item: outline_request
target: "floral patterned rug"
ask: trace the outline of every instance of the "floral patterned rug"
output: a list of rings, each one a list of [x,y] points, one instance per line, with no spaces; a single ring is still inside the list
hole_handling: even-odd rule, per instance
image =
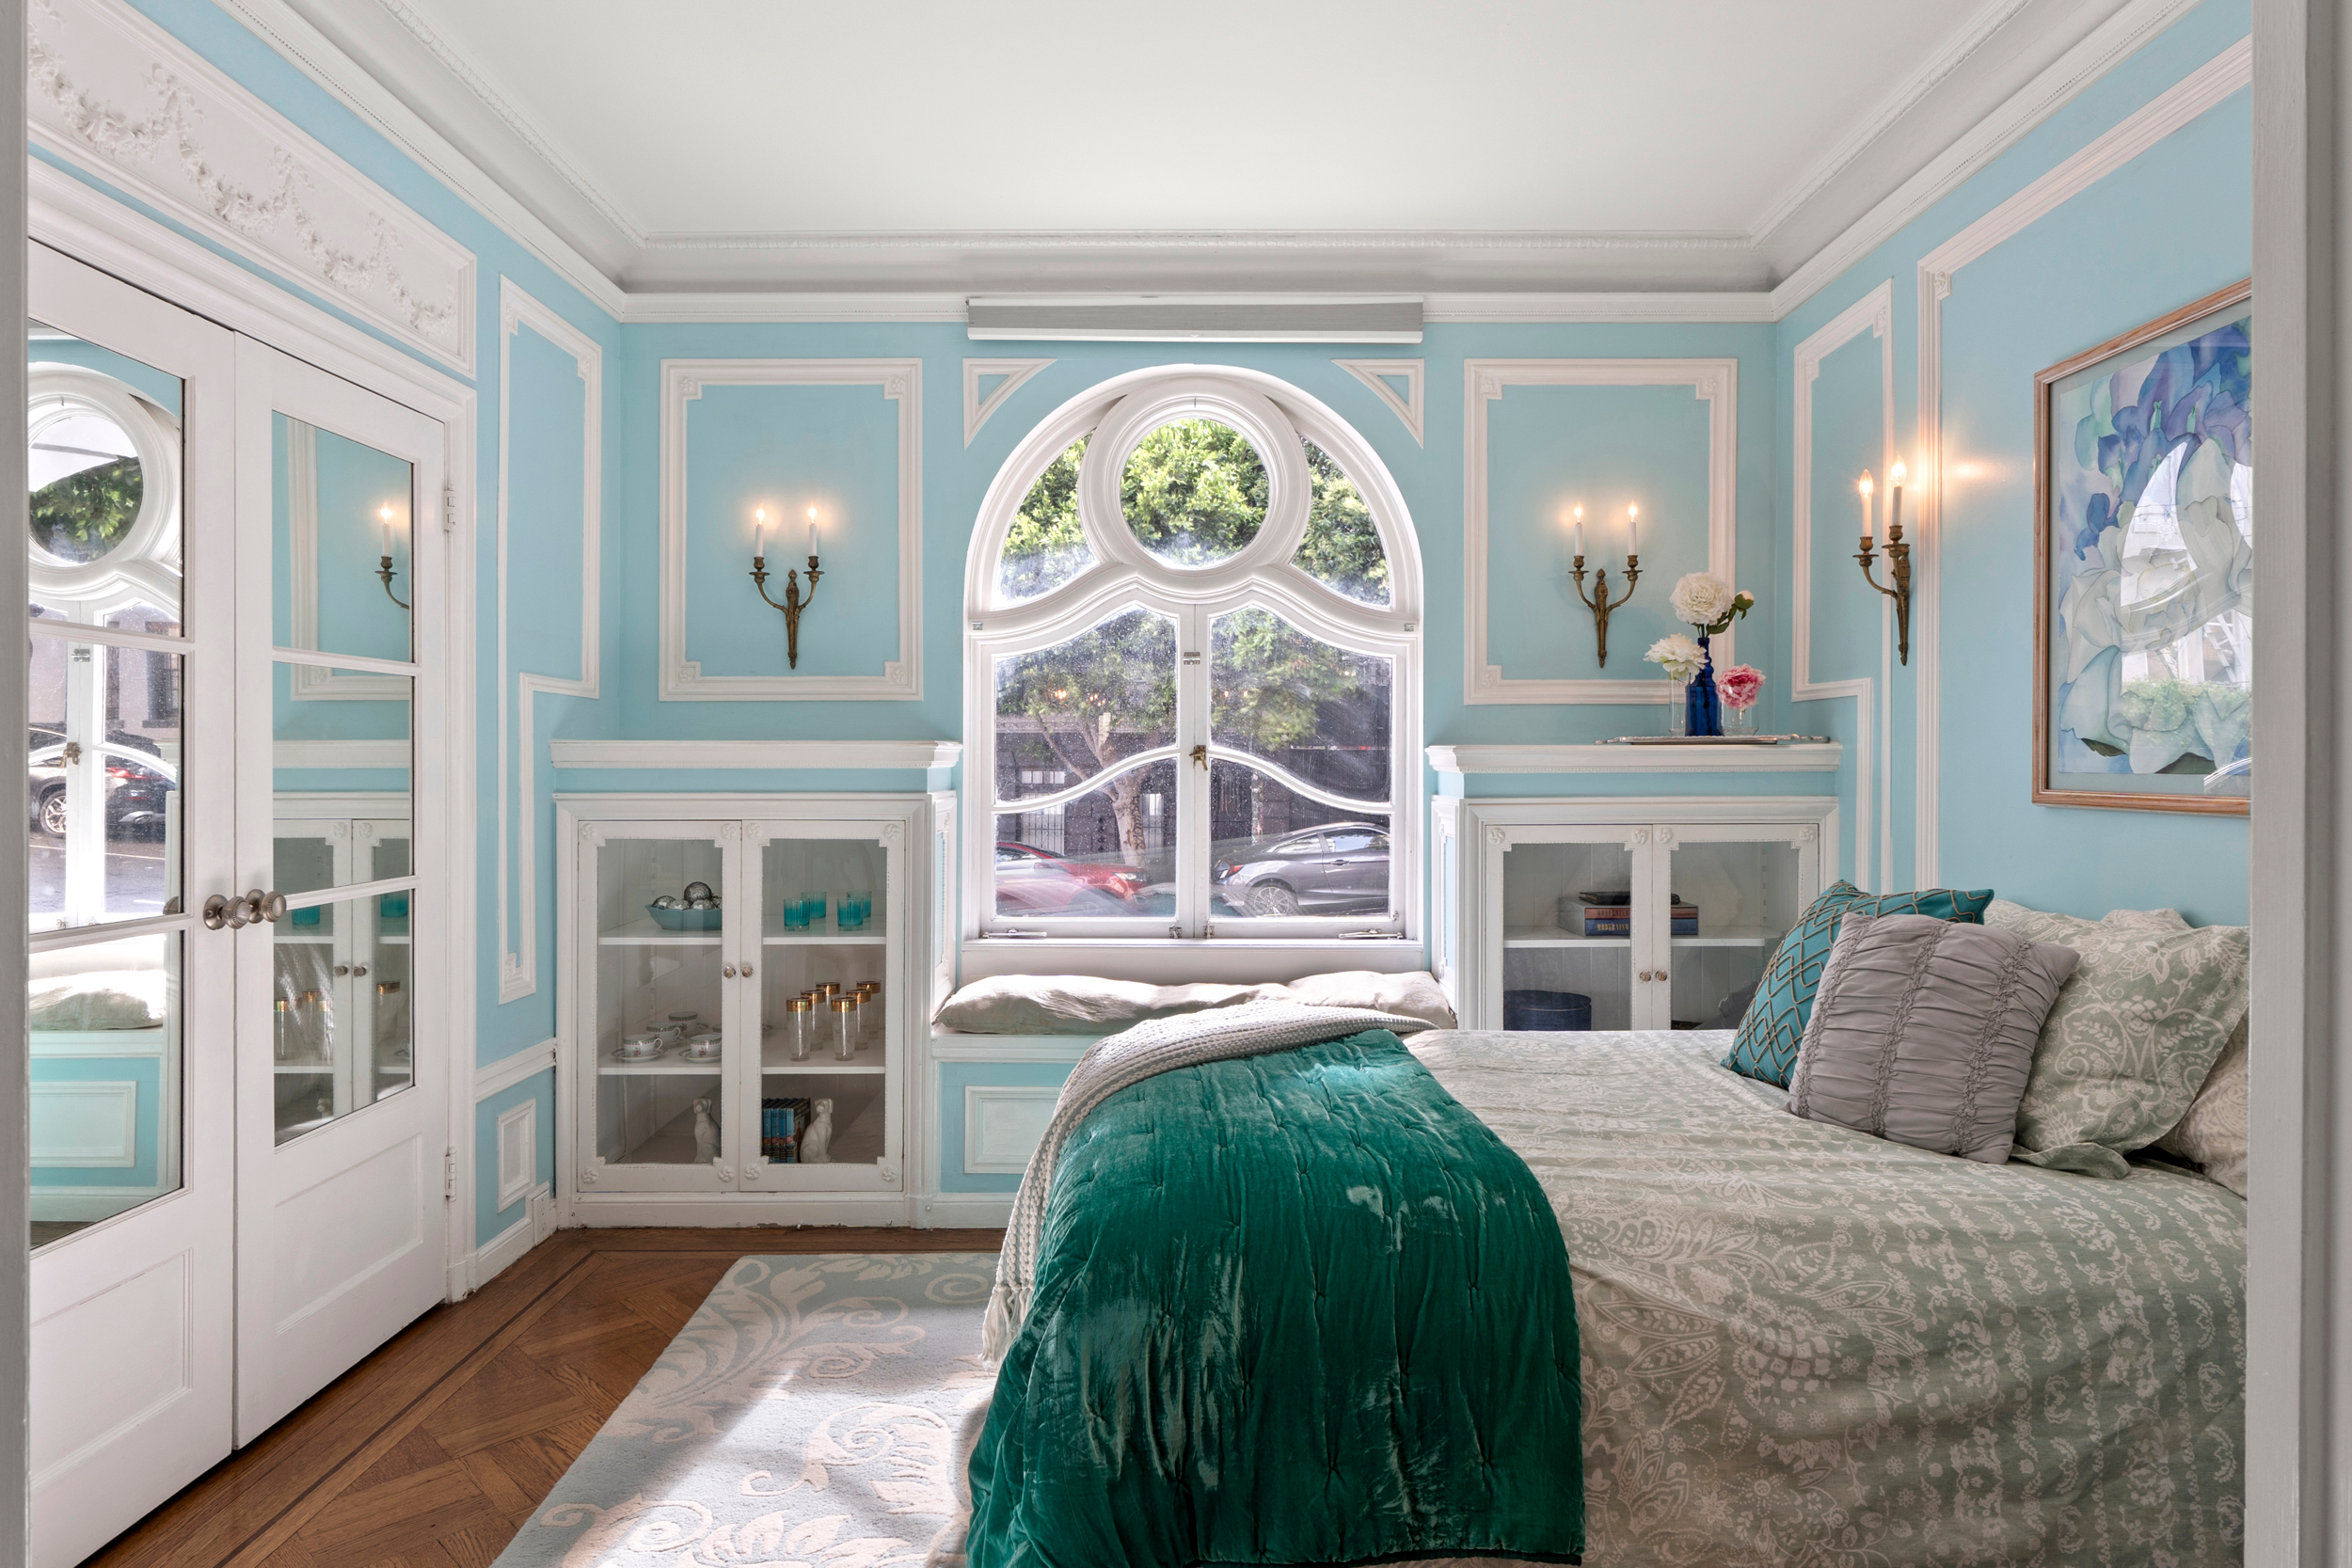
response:
[[[915,1568],[946,1530],[960,1532],[964,1418],[986,1404],[995,1374],[979,1357],[981,1315],[996,1269],[995,1253],[746,1257],[736,1264],[575,1463],[493,1568]]]

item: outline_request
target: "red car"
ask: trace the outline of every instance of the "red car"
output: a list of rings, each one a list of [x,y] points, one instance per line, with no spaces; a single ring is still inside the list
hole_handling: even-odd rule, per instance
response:
[[[1071,906],[1102,905],[1108,898],[1127,905],[1152,884],[1150,875],[1139,867],[1073,861],[1029,845],[1003,840],[995,845],[994,861],[999,911],[1043,913],[1075,910]],[[1095,912],[1123,912],[1115,909],[1098,908]]]

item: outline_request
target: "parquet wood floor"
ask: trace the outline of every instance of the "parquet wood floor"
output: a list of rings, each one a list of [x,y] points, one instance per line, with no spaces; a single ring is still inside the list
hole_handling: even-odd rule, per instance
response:
[[[811,1228],[784,1230],[581,1229],[560,1231],[463,1303],[435,1308],[246,1449],[230,1457],[89,1560],[84,1568],[487,1568],[736,1258],[755,1254],[994,1250],[1001,1231]]]

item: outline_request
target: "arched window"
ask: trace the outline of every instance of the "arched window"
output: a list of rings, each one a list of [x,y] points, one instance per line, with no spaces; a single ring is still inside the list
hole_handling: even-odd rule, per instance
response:
[[[967,583],[967,931],[976,935],[1184,941],[1411,937],[1418,924],[1419,556],[1401,495],[1368,444],[1321,404],[1275,378],[1244,370],[1183,366],[1133,373],[1101,385],[1061,407],[1016,448],[983,502]]]

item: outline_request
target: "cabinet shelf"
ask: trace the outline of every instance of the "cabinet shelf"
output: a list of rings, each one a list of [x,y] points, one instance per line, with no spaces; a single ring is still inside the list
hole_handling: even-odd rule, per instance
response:
[[[780,915],[771,914],[763,926],[762,945],[883,945],[887,940],[878,922],[854,931],[840,931],[830,919],[825,925],[802,930],[787,931]]]
[[[691,1062],[672,1055],[641,1062],[621,1062],[607,1055],[598,1062],[598,1076],[655,1076],[695,1075],[716,1078],[723,1070],[724,1062]]]
[[[1507,929],[1504,943],[1505,948],[1541,948],[1563,947],[1596,948],[1630,948],[1630,937],[1592,937],[1570,933],[1555,927],[1514,927]]]
[[[599,944],[609,946],[662,946],[716,947],[722,944],[723,932],[720,930],[695,931],[672,931],[660,927],[647,917],[599,932]]]

